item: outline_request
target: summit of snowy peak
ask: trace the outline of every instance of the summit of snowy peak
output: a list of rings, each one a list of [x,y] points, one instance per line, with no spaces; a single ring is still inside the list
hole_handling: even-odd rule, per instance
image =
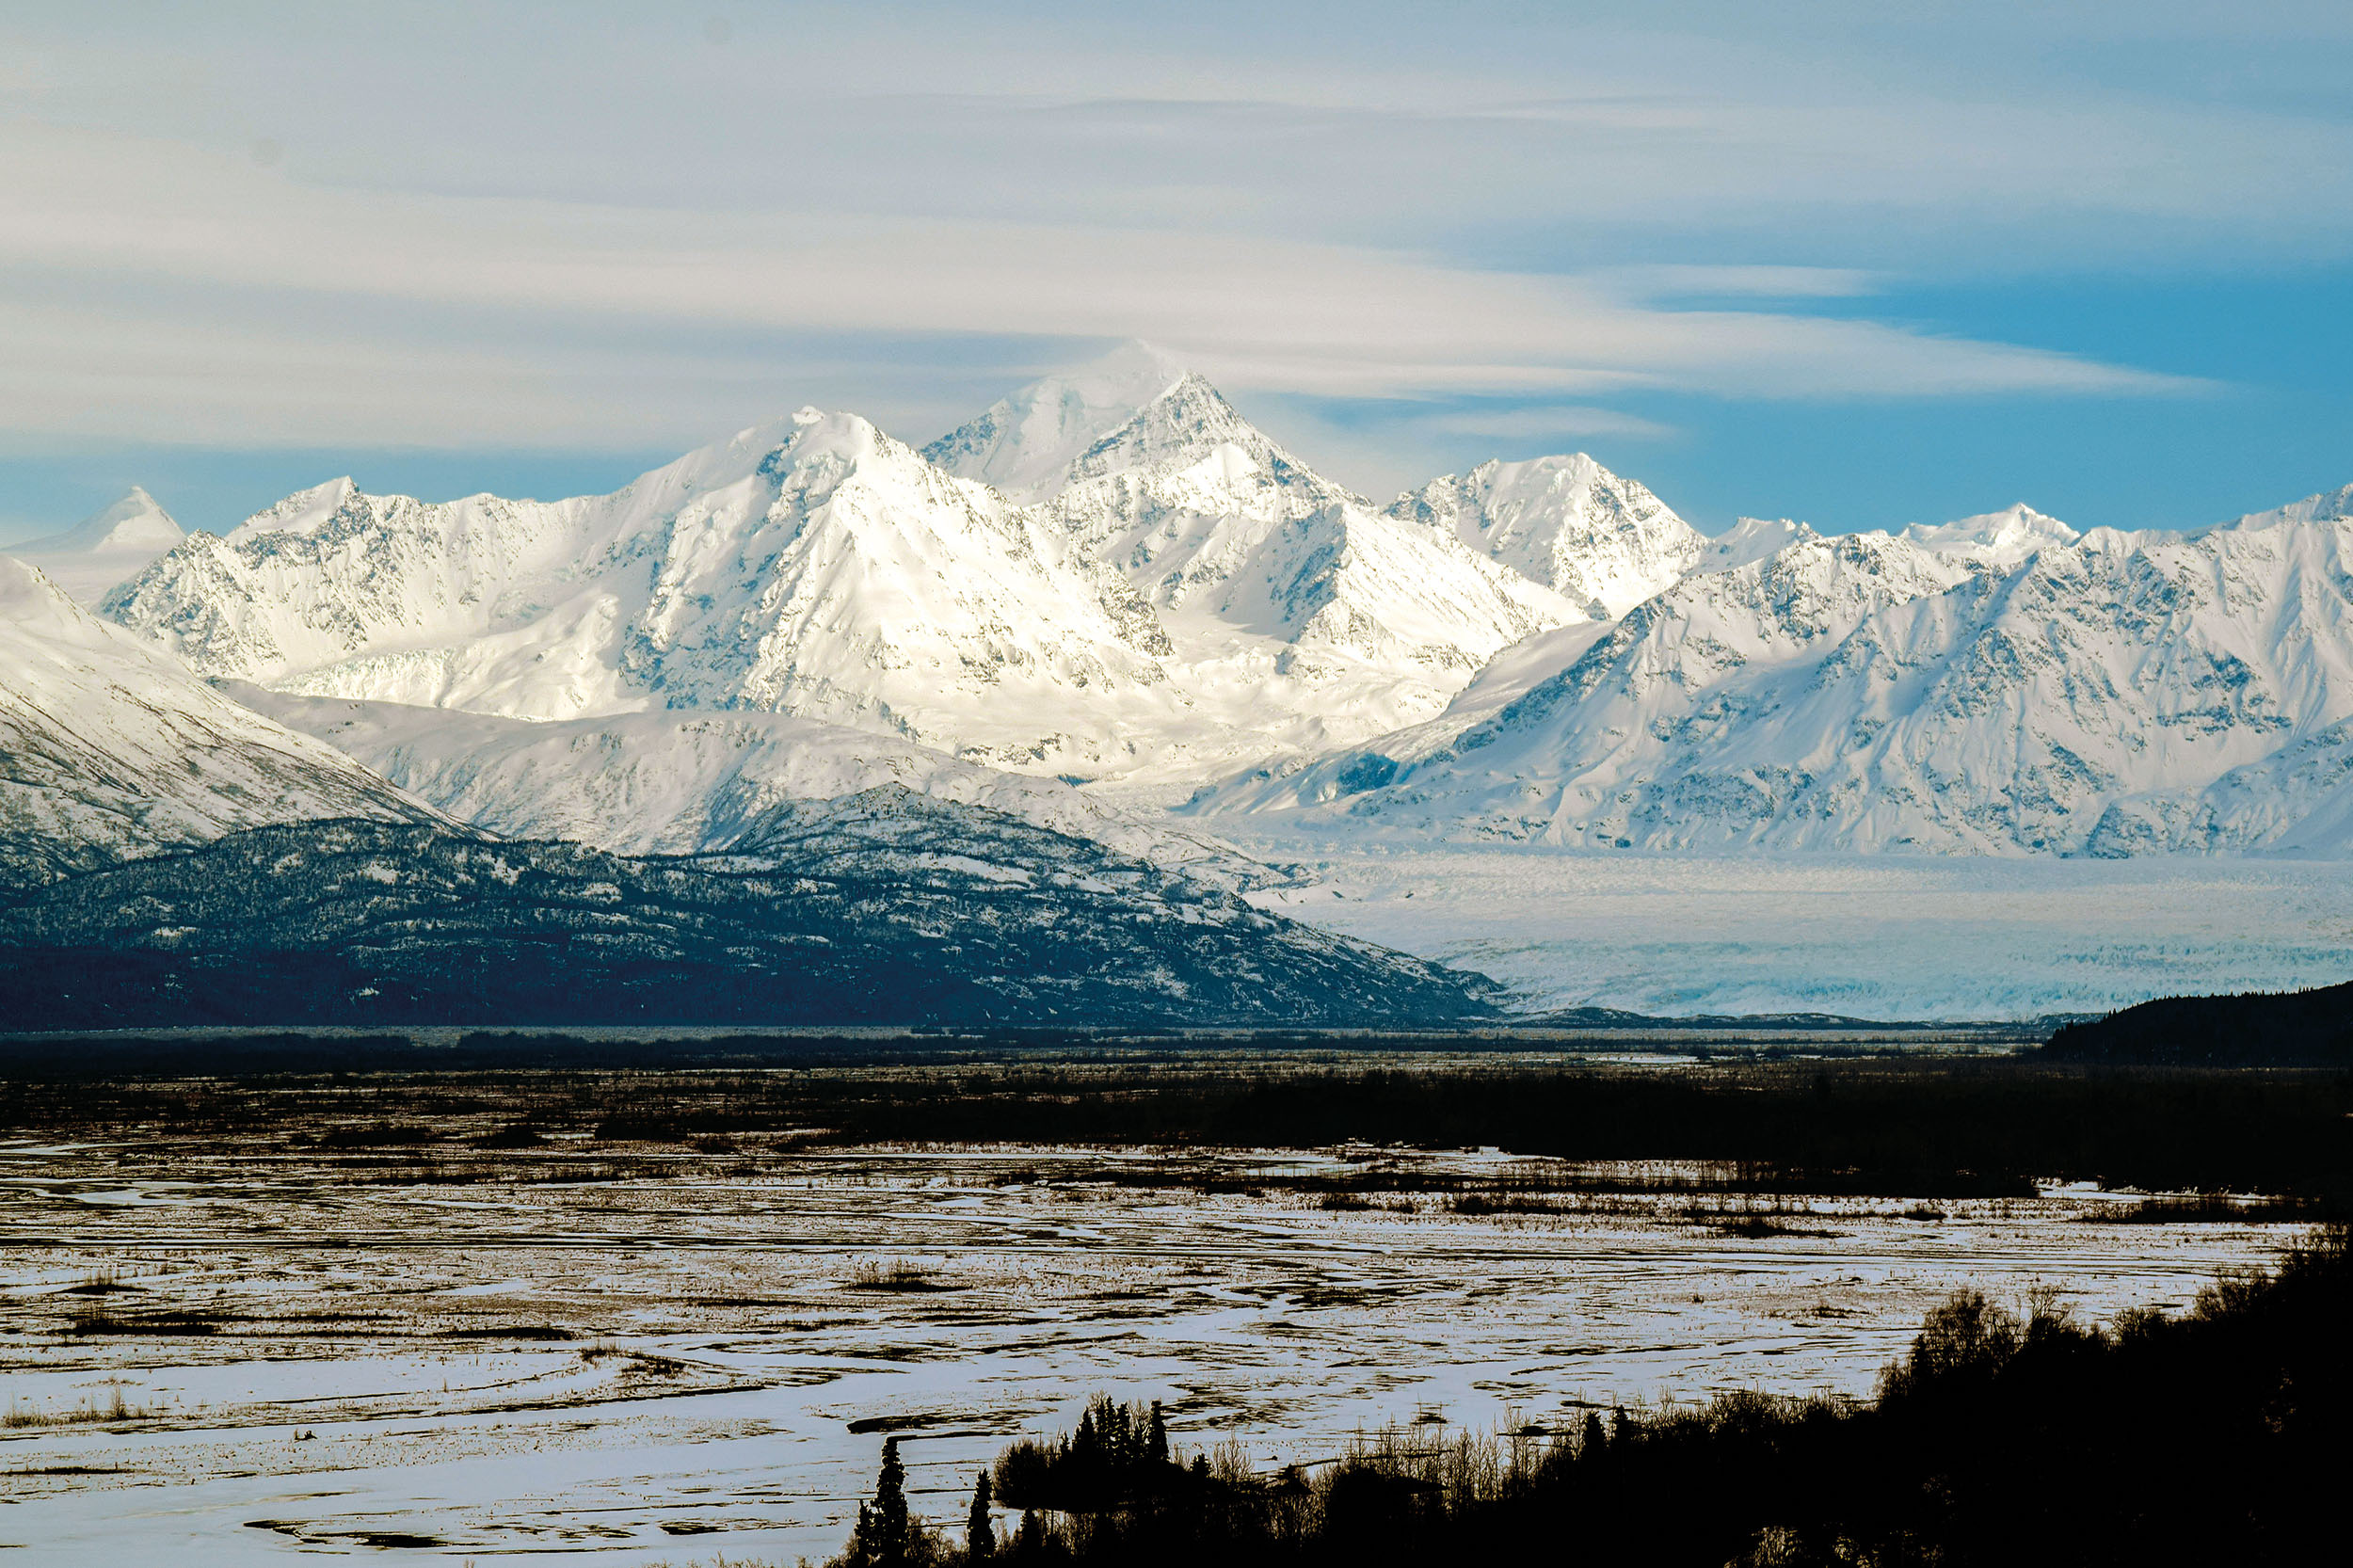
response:
[[[1144,340],[1130,339],[1099,359],[1055,377],[1089,406],[1109,409],[1124,406],[1131,410],[1146,404],[1192,372],[1183,359]]]
[[[8,553],[32,560],[54,584],[76,600],[87,603],[102,599],[106,591],[184,540],[186,532],[142,488],[134,485],[121,499],[61,533],[8,548]]]
[[[2222,526],[2226,528],[2246,532],[2255,532],[2285,524],[2338,523],[2353,521],[2353,484],[2330,492],[2320,492],[2282,506],[2247,515]]]
[[[1058,501],[1068,503],[1079,492],[1105,482],[1159,490],[1160,500],[1198,511],[1249,512],[1273,501],[1277,509],[1296,517],[1341,503],[1369,509],[1369,502],[1312,470],[1247,420],[1205,378],[1189,371],[1086,448],[1069,464]]]
[[[13,548],[12,552],[32,555],[75,552],[96,553],[126,553],[143,552],[152,554],[170,549],[185,536],[184,531],[144,488],[134,485],[120,500],[88,517],[69,530]]]
[[[2000,511],[1965,518],[1939,525],[1910,524],[1897,536],[1937,553],[1973,555],[2004,567],[2018,565],[2047,546],[2077,544],[2082,536],[2075,529],[2020,502]]]
[[[1444,476],[1392,502],[1387,514],[1451,533],[1468,547],[1560,593],[1598,619],[1614,618],[1678,579],[1696,565],[1705,541],[1646,487],[1612,472],[1583,453],[1513,461],[1491,460],[1463,474]]]
[[[248,517],[227,536],[233,538],[265,533],[306,533],[315,530],[360,493],[353,478],[345,475],[292,494],[272,505]]]
[[[1132,340],[1096,361],[1032,382],[992,405],[980,415],[923,449],[925,458],[957,476],[986,483],[1019,500],[1044,500],[1061,487],[1072,463],[1095,444],[1189,376],[1184,363],[1154,345]]]
[[[1742,517],[1728,530],[1706,540],[1696,570],[1707,572],[1728,571],[1768,558],[1789,545],[1820,537],[1808,524],[1789,520],[1769,520]]]

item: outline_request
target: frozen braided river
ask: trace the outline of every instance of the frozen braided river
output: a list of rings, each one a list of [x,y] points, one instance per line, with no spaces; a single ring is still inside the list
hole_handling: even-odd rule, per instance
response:
[[[820,1560],[840,1548],[887,1431],[903,1436],[917,1509],[937,1522],[960,1521],[973,1474],[1015,1433],[1065,1429],[1089,1392],[1166,1400],[1180,1446],[1239,1440],[1262,1461],[1323,1458],[1382,1423],[1558,1429],[1593,1405],[1696,1400],[1728,1388],[1865,1393],[1930,1305],[1964,1282],[2012,1301],[2043,1285],[2096,1320],[2129,1305],[2182,1305],[2222,1266],[2263,1259],[2288,1236],[2280,1226],[2089,1223],[2127,1199],[2073,1191],[2006,1201],[1814,1200],[1743,1240],[1686,1195],[1550,1199],[1561,1211],[1475,1217],[1415,1187],[1437,1176],[1546,1179],[1547,1161],[1351,1149],[1204,1159],[1048,1149],[801,1151],[749,1139],[701,1150],[565,1142],[506,1155],[263,1153],[218,1144],[0,1144],[0,1362],[1,1541],[45,1563],[238,1563],[387,1549],[487,1564],[558,1552],[607,1563]],[[1286,1184],[1359,1177],[1343,1208]]]

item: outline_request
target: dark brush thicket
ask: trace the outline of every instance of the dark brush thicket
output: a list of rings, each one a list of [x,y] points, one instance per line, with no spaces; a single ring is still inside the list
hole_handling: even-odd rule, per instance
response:
[[[2181,1318],[2133,1312],[2104,1332],[2041,1304],[2021,1316],[1966,1291],[1935,1310],[1867,1404],[1734,1394],[1697,1409],[1586,1421],[1570,1434],[1433,1442],[1392,1431],[1334,1461],[1256,1476],[1230,1450],[1187,1462],[1133,1445],[1114,1468],[1096,1459],[1086,1486],[1052,1484],[1080,1440],[1009,1448],[996,1469],[998,1501],[1030,1510],[1005,1540],[969,1525],[968,1547],[910,1524],[880,1553],[872,1535],[852,1544],[846,1568],[990,1561],[1057,1568],[1428,1563],[1583,1562],[1759,1568],[1774,1565],[2307,1563],[2339,1536],[2344,1458],[2353,1448],[2347,1324],[2353,1323],[2353,1272],[2342,1228],[2293,1253],[2274,1273],[2224,1279]]]
[[[2294,1065],[2353,1067],[2353,983],[2292,993],[2162,999],[2142,1003],[2094,1020],[2066,1025],[2055,1032],[2043,1049],[2052,1060],[2119,1064],[2221,1066]]]
[[[290,1128],[429,1127],[467,1116],[489,1122],[443,1134],[470,1139],[504,1132],[508,1147],[564,1132],[644,1144],[762,1133],[802,1143],[1053,1143],[1223,1149],[1367,1144],[1423,1148],[1486,1147],[1574,1160],[1712,1161],[1712,1186],[1746,1192],[1870,1192],[1928,1198],[2024,1192],[2032,1177],[2092,1179],[2155,1190],[2259,1192],[2342,1201],[2353,1193],[2353,1074],[2057,1067],[2031,1060],[1721,1064],[1668,1072],[1476,1063],[1420,1068],[1295,1065],[1264,1052],[1223,1065],[1127,1053],[1106,1061],[936,1061],[898,1052],[857,1066],[856,1042],[835,1041],[807,1068],[744,1071],[553,1071],[298,1074],[146,1080],[20,1073],[0,1077],[0,1125],[65,1131],[110,1128],[278,1137]]]

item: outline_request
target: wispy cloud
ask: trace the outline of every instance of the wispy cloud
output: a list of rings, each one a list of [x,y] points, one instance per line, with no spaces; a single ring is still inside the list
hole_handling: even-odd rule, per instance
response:
[[[1102,6],[1035,7],[1017,27],[979,7],[737,8],[716,38],[702,12],[581,1],[560,6],[137,7],[1,18],[0,241],[0,435],[281,444],[632,445],[835,392],[910,428],[957,412],[896,373],[911,343],[994,343],[1003,379],[1133,334],[1170,344],[1238,391],[1396,402],[1461,422],[1465,400],[1526,401],[1549,411],[1461,434],[1642,434],[1646,423],[1603,406],[1629,392],[1786,399],[2153,395],[2199,390],[2186,376],[1869,317],[1869,296],[1891,277],[2211,259],[2313,260],[2353,249],[2353,127],[2302,95],[2133,90],[2238,25],[2201,8],[1824,8],[1762,20],[1737,5],[1646,8],[1615,24],[1541,8],[1193,6],[1143,19]],[[2345,60],[2345,28],[2324,8],[2265,16],[2263,59]],[[1988,29],[2033,37],[2034,48],[1992,48]]]
[[[384,440],[525,443],[641,430],[680,356],[642,348],[649,333],[980,334],[1069,343],[1137,335],[1170,344],[1233,385],[1340,397],[1580,396],[1636,387],[1775,397],[2169,392],[2182,380],[2043,351],[1788,310],[1674,310],[1641,297],[1668,287],[1767,295],[1851,293],[1846,275],[1743,267],[1587,276],[1481,269],[1385,248],[1177,230],[803,213],[681,212],[661,207],[321,188],[243,158],[155,140],[19,122],[0,128],[0,266],[15,271],[0,327],[9,369],[0,388],[0,424],[204,441],[226,430],[284,443],[348,441],[370,417]],[[505,347],[484,348],[475,324],[486,315],[505,324]],[[291,337],[281,322],[306,315],[329,321]],[[397,306],[395,325],[370,330],[371,312]]]
[[[1673,426],[1603,407],[1541,405],[1504,408],[1465,410],[1435,415],[1425,422],[1429,429],[1446,434],[1486,438],[1497,441],[1547,443],[1562,439],[1575,440],[1604,436],[1643,440],[1666,439],[1677,433]]]

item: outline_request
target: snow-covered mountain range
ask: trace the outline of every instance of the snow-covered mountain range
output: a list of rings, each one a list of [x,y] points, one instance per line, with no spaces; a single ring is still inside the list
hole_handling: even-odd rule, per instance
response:
[[[1285,454],[1203,381],[1137,353],[1077,385],[1042,383],[919,455],[855,416],[808,410],[683,457],[612,495],[540,504],[482,495],[442,504],[363,493],[345,479],[285,499],[221,537],[197,535],[113,591],[105,611],[207,674],[296,692],[552,721],[663,709],[743,710],[812,718],[901,738],[994,766],[1118,782],[1173,797],[1238,762],[1363,740],[1437,712],[1487,658],[1532,632],[1586,616],[1582,608],[1438,529],[1384,514]]]
[[[919,452],[852,414],[807,409],[691,454],[611,494],[544,503],[482,495],[438,504],[333,482],[277,503],[223,536],[179,532],[142,494],[44,547],[98,576],[121,566],[102,612],[169,664],[213,679],[290,728],[323,737],[434,808],[506,833],[559,835],[630,854],[721,848],[776,806],[896,784],[940,802],[995,809],[1242,888],[1267,873],[1204,832],[1228,815],[1426,836],[1601,846],[2117,855],[2177,850],[2338,853],[2353,841],[2352,490],[2196,533],[2078,531],[2025,506],[1939,525],[1826,537],[1797,521],[1748,520],[1710,539],[1645,488],[1578,454],[1485,463],[1376,504],[1313,471],[1180,362],[1140,344],[1019,390]]]
[[[1448,834],[1620,847],[1932,850],[2116,855],[2153,850],[2283,847],[2339,854],[2349,808],[2346,720],[2353,715],[2353,488],[2195,534],[2075,532],[2023,507],[1935,529],[1825,537],[1793,527],[1762,557],[1691,574],[1595,634],[1561,632],[1501,662],[1436,720],[1292,772],[1258,769],[1196,799],[1196,811],[1308,811]]]

